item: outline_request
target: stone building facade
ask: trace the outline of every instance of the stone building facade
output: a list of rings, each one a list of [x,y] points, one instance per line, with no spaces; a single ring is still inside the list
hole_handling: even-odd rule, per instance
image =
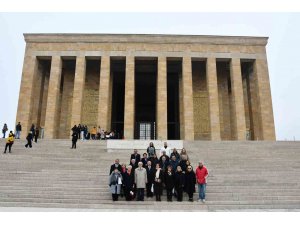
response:
[[[267,37],[262,37],[180,35],[103,34],[24,34],[26,45],[18,108],[16,121],[22,123],[24,131],[28,131],[32,123],[44,129],[45,138],[70,138],[70,128],[75,124],[85,124],[90,128],[95,126],[108,131],[114,130],[121,139],[172,139],[195,140],[275,140],[275,133],[271,95],[266,52]]]

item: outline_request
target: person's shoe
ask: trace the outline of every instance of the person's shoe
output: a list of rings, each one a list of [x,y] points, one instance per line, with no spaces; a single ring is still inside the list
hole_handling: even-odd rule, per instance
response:
[[[201,202],[203,200],[199,199],[198,198],[198,202]]]
[[[6,152],[3,152],[3,154],[6,154]]]
[[[205,199],[203,199],[202,202],[205,203]]]

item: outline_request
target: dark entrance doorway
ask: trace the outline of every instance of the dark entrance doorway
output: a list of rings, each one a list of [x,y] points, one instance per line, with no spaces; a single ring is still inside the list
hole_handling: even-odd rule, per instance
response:
[[[167,103],[167,116],[168,135],[168,139],[171,140],[176,140],[180,139],[180,126],[179,105],[179,77],[181,76],[182,70],[182,61],[180,60],[175,59],[171,59],[167,61]]]
[[[125,85],[125,58],[117,58],[115,59],[111,59],[111,68],[112,90],[112,104],[111,125],[111,130],[115,132],[116,136],[116,138],[120,139],[123,138],[124,130],[124,107]]]
[[[156,121],[156,90],[157,68],[157,59],[151,58],[137,58],[135,62],[135,132],[134,139],[156,139],[155,123]]]

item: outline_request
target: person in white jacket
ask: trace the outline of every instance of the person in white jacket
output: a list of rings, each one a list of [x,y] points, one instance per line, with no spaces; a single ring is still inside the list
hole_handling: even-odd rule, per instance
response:
[[[163,151],[165,151],[167,156],[170,157],[171,152],[171,148],[168,147],[167,142],[164,142],[164,146],[160,149],[160,156],[164,155],[163,154]]]

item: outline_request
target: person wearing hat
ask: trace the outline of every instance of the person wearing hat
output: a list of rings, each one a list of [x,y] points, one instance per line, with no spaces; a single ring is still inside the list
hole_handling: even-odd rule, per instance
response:
[[[25,146],[27,149],[28,145],[31,149],[32,147],[32,140],[33,138],[32,131],[29,131],[29,132],[26,138],[27,140],[27,144]]]
[[[11,130],[10,132],[6,142],[4,154],[6,154],[7,148],[8,146],[9,148],[9,153],[11,153],[11,148],[14,142],[14,136]]]

